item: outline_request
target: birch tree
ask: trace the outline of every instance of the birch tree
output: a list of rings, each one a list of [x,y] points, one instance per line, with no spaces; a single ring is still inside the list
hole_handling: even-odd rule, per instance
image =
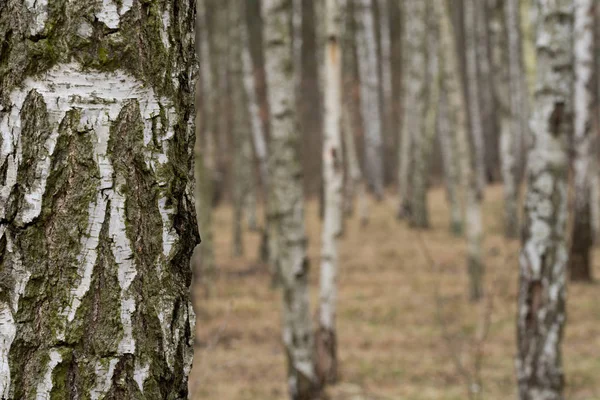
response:
[[[426,15],[427,1],[407,1],[404,5],[403,14],[405,18],[403,22],[404,28],[403,37],[405,42],[403,48],[404,52],[403,61],[404,66],[403,117],[402,136],[400,140],[399,169],[399,195],[400,193],[398,217],[410,216],[412,212],[414,195],[413,196],[414,182],[412,176],[415,172],[417,159],[422,156],[419,152],[421,137],[425,135],[426,100],[427,58],[426,54],[427,44]],[[424,179],[420,175],[417,179]]]
[[[196,209],[198,224],[202,229],[202,247],[197,250],[201,252],[194,274],[195,278],[203,283],[210,292],[211,282],[214,278],[216,273],[215,266],[213,240],[212,211],[213,189],[213,177],[216,173],[215,142],[215,95],[215,81],[210,62],[210,50],[208,24],[208,14],[205,0],[197,0],[196,29],[196,50],[200,60],[199,96],[201,100],[201,110],[197,110],[200,104],[196,104],[197,116],[197,133],[195,153]]]
[[[460,65],[455,41],[457,36],[453,30],[451,12],[448,3],[433,1],[434,9],[440,24],[440,46],[442,53],[442,90],[447,93],[448,99],[449,114],[453,116],[452,125],[456,131],[457,148],[461,174],[461,186],[465,195],[465,231],[467,239],[467,260],[469,276],[469,291],[471,300],[479,300],[482,295],[484,265],[482,258],[482,249],[483,233],[481,217],[481,200],[476,172],[475,159],[470,149],[467,116],[467,103],[465,97],[459,65]]]
[[[420,135],[415,132],[415,167],[413,176],[413,193],[411,220],[411,225],[420,228],[425,228],[429,227],[428,203],[427,198],[429,170],[433,149],[434,139],[436,134],[439,99],[439,78],[440,80],[438,57],[439,50],[437,22],[430,3],[428,0],[425,4],[424,23],[426,27],[426,35],[425,48],[420,51],[426,51],[426,70],[425,81],[428,82],[425,97],[426,104],[423,123],[423,131]],[[411,19],[418,16],[411,15]]]
[[[571,279],[582,281],[592,281],[590,260],[593,237],[591,214],[591,182],[592,174],[591,170],[593,153],[592,148],[595,105],[594,64],[594,2],[590,0],[576,0],[575,5],[574,36],[574,71],[575,75],[574,94],[574,143],[575,157],[573,161],[574,201],[574,208],[569,265]]]
[[[568,140],[572,127],[573,58],[572,54],[574,9],[572,0],[560,0],[551,2],[539,0],[536,2],[538,15],[536,48],[537,68],[535,97],[531,122],[533,145],[528,155],[527,176],[528,187],[524,206],[525,224],[519,261],[520,270],[518,300],[517,343],[517,373],[520,400],[563,400],[564,376],[562,363],[561,346],[565,321],[567,248],[566,237],[567,206]]]
[[[517,152],[518,148],[517,143],[520,139],[519,133],[520,124],[513,124],[511,105],[511,81],[509,58],[507,23],[505,16],[505,0],[490,0],[491,20],[491,32],[494,85],[500,128],[501,170],[504,194],[504,212],[503,219],[505,236],[509,238],[516,238],[519,232],[518,211],[519,189],[518,162]],[[516,79],[520,79],[520,75],[516,73]],[[518,114],[515,119],[519,122]]]
[[[0,36],[5,39],[0,70],[0,244],[0,398],[17,399],[109,398],[114,399],[186,399],[194,333],[194,318],[189,292],[192,276],[188,262],[198,238],[193,202],[194,92],[195,87],[194,2],[181,0],[146,3],[135,1],[105,2],[92,6],[83,1],[57,2],[8,0],[0,4]]]
[[[341,132],[341,62],[340,33],[341,19],[340,0],[327,0],[325,12],[325,32],[327,40],[325,48],[325,80],[324,101],[325,107],[324,120],[325,124],[323,150],[323,172],[325,196],[324,221],[323,225],[320,276],[320,292],[319,325],[316,338],[319,373],[323,382],[335,382],[337,378],[337,338],[335,325],[336,313],[338,254],[338,239],[342,231],[343,169],[343,158]]]
[[[252,213],[251,207],[256,207],[256,202],[251,203],[247,202],[253,198],[255,187],[252,157],[252,133],[251,118],[248,99],[248,93],[246,89],[244,65],[243,61],[244,45],[246,41],[246,32],[244,22],[244,9],[243,4],[231,3],[229,7],[230,35],[230,70],[233,113],[232,127],[233,133],[233,203],[234,207],[233,228],[233,256],[240,256],[244,253],[242,232],[244,214]]]
[[[379,93],[379,78],[377,60],[377,46],[375,34],[375,19],[371,0],[356,0],[355,5],[355,13],[359,27],[357,31],[357,45],[360,85],[360,102],[362,118],[364,126],[365,167],[367,182],[377,199],[382,199],[384,194],[383,165],[382,114]]]
[[[308,293],[308,276],[309,262],[306,252],[306,236],[304,222],[302,171],[298,156],[299,136],[294,109],[295,103],[291,39],[290,2],[285,0],[263,0],[263,7],[265,37],[266,73],[270,111],[269,175],[270,179],[268,207],[270,232],[269,233],[271,261],[279,275],[283,291],[283,341],[287,357],[288,375],[287,383],[290,397],[295,400],[318,399],[320,391],[320,385],[317,378],[313,354],[314,340],[311,323]]]
[[[486,183],[485,170],[485,148],[482,117],[481,106],[479,100],[481,85],[478,70],[478,56],[477,25],[479,6],[480,8],[479,0],[464,0],[465,47],[466,69],[466,83],[469,125],[476,170],[476,174],[479,196],[483,196],[483,192]]]

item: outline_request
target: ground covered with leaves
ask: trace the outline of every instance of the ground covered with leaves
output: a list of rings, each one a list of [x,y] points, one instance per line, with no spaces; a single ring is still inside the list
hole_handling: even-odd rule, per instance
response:
[[[429,198],[431,229],[417,232],[395,219],[395,197],[391,194],[380,204],[371,203],[370,223],[362,227],[357,217],[349,218],[341,241],[338,310],[338,345],[340,365],[340,382],[326,391],[333,400],[369,400],[392,399],[427,400],[466,400],[467,381],[476,377],[476,363],[479,358],[483,399],[516,398],[514,371],[519,242],[503,239],[502,187],[490,187],[487,192],[484,206],[486,279],[487,299],[474,306],[468,301],[464,238],[453,236],[449,230],[449,216],[443,189],[432,189]],[[280,292],[271,288],[268,267],[257,262],[260,234],[247,231],[245,238],[246,257],[231,257],[232,208],[221,206],[214,213],[216,257],[220,273],[209,298],[199,286],[195,292],[197,308],[197,342],[194,367],[190,381],[191,400],[272,400],[286,399],[285,359],[280,332]],[[600,399],[600,287],[596,284],[570,284],[568,290],[568,319],[563,353],[567,384],[565,396],[571,400]],[[311,265],[311,306],[316,309],[318,297],[318,276],[320,245],[320,225],[317,202],[310,201],[307,210],[307,227]],[[593,256],[595,277],[600,278],[600,251],[596,249]],[[435,262],[428,262],[423,243]],[[486,325],[490,331],[484,335]]]

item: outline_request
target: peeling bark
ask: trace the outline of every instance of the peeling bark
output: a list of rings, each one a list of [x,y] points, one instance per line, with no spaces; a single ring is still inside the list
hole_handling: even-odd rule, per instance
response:
[[[537,72],[534,110],[531,121],[533,145],[529,153],[527,169],[528,186],[525,204],[525,224],[519,261],[520,269],[517,332],[518,355],[516,360],[520,400],[563,400],[564,374],[562,365],[561,346],[565,321],[567,248],[566,241],[568,159],[568,138],[572,129],[572,118],[573,58],[572,54],[574,9],[573,2],[565,0],[551,2],[537,0],[538,20],[536,45],[537,63]]]
[[[187,1],[142,3],[134,1],[92,3],[55,1],[34,3],[11,0],[0,5],[0,36],[7,40],[0,72],[0,131],[3,139],[0,154],[0,239],[3,243],[0,268],[0,397],[10,399],[185,399],[191,362],[195,320],[188,292],[192,277],[188,261],[199,238],[195,219],[193,195],[193,122],[194,24],[195,4]]]
[[[270,124],[269,162],[270,182],[268,207],[270,232],[269,233],[271,261],[279,274],[283,292],[282,316],[283,322],[283,341],[287,357],[288,390],[291,398],[295,400],[311,400],[320,398],[321,387],[316,375],[314,359],[314,338],[311,323],[308,290],[308,276],[309,262],[306,252],[307,243],[304,222],[304,213],[302,179],[302,170],[299,159],[298,148],[300,139],[294,109],[295,102],[291,39],[290,2],[283,0],[263,0],[265,36],[266,74],[271,115]]]

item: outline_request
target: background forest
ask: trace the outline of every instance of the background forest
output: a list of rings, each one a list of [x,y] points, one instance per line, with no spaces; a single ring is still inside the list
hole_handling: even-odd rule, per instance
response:
[[[318,0],[249,0],[245,2],[198,0],[197,45],[201,69],[197,100],[199,224],[203,242],[192,263],[196,272],[197,344],[190,386],[194,399],[314,399],[324,386],[331,399],[500,399],[518,397],[522,399],[600,399],[599,314],[595,302],[599,291],[592,280],[598,274],[596,241],[600,231],[599,121],[600,9],[593,0],[555,1],[513,0]]]

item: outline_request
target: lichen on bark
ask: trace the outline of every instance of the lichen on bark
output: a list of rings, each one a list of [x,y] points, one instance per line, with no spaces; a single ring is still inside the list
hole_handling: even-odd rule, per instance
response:
[[[49,1],[25,2],[9,0],[0,4],[0,36],[3,40],[0,68],[0,130],[2,137],[0,152],[0,328],[2,339],[0,349],[0,397],[10,399],[52,398],[111,399],[178,399],[187,397],[187,377],[191,364],[194,318],[189,297],[191,274],[188,261],[198,237],[193,204],[191,179],[193,138],[194,18],[194,1]]]

